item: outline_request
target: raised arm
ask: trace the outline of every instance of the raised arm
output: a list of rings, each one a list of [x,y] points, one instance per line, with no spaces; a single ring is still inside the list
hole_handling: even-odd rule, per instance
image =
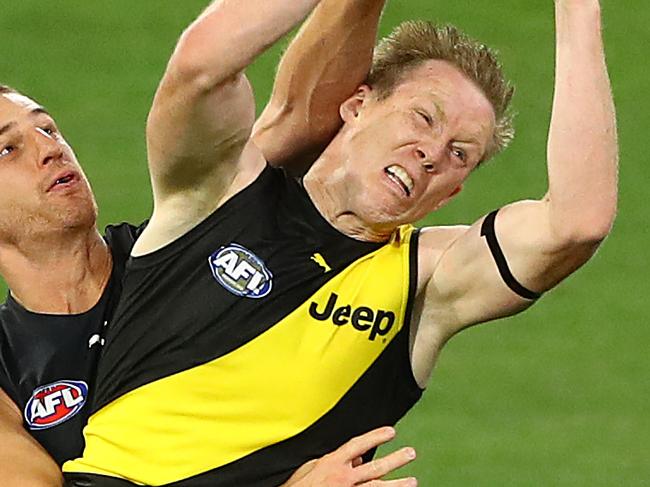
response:
[[[147,124],[148,157],[154,195],[154,211],[150,225],[139,243],[140,251],[147,250],[190,228],[217,207],[219,202],[232,189],[233,181],[250,180],[263,166],[263,158],[249,141],[255,114],[252,91],[243,71],[253,60],[303,19],[318,4],[317,0],[220,0],[211,4],[181,36],[155,96]]]
[[[256,143],[271,164],[301,172],[311,163],[338,131],[342,123],[339,113],[339,105],[350,96],[365,79],[371,66],[373,49],[376,41],[378,22],[386,0],[323,0],[302,27],[281,59],[270,100],[254,127],[253,136]]]
[[[496,215],[495,234],[513,278],[526,288],[535,292],[542,292],[551,288],[587,261],[610,231],[616,214],[617,196],[617,146],[615,114],[602,44],[599,0],[555,0],[557,40],[555,93],[548,145],[548,192],[541,201],[522,201],[505,207]],[[464,326],[513,313],[530,305],[534,301],[519,295],[506,285],[488,248],[487,239],[481,236],[482,219],[467,230],[459,230],[452,234],[455,239],[438,261],[426,290],[426,300],[447,303],[449,311],[437,318],[447,326],[447,335],[453,334]],[[436,238],[435,231],[423,236],[423,243]]]
[[[21,413],[11,399],[0,388],[0,478],[4,487],[60,487],[63,483],[60,468],[37,442],[23,429]]]

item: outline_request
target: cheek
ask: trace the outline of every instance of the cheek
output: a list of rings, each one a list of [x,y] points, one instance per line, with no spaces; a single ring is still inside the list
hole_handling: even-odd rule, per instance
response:
[[[39,206],[30,192],[26,191],[20,191],[19,186],[13,186],[5,189],[0,197],[0,226],[4,229],[3,234],[7,231],[17,231],[22,227],[29,224],[30,219],[34,217],[35,213]]]
[[[458,166],[449,171],[449,173],[445,179],[445,186],[448,190],[449,194],[459,186],[462,185],[469,175],[470,171],[466,166]]]
[[[444,177],[440,177],[433,181],[430,187],[423,196],[418,205],[418,209],[422,208],[425,215],[437,208],[441,202],[450,197],[454,192],[463,182],[465,178],[464,175],[465,171],[461,174],[449,174]]]
[[[64,147],[64,152],[68,160],[69,160],[74,163],[75,166],[80,170],[81,170],[80,165],[77,158],[75,153],[71,147],[66,144]]]
[[[2,186],[0,188],[0,204],[4,205],[4,204],[27,199],[34,193],[34,183],[24,176],[23,171],[13,171],[4,171],[0,172],[0,181],[3,181]]]

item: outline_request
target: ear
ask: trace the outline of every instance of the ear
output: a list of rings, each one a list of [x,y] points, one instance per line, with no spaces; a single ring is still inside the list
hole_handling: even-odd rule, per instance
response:
[[[439,202],[435,209],[436,210],[444,206],[448,203],[458,194],[462,191],[463,187],[462,183],[461,185],[457,186],[448,196]]]
[[[357,89],[354,94],[340,105],[339,112],[342,119],[345,123],[353,121],[359,114],[370,96],[372,90],[368,85],[362,84]]]

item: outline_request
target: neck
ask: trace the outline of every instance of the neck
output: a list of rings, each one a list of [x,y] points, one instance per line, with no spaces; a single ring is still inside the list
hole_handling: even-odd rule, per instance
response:
[[[346,182],[346,176],[344,168],[345,156],[340,146],[340,133],[313,165],[303,179],[304,186],[310,198],[320,213],[332,226],[345,235],[358,240],[372,242],[387,242],[395,229],[395,224],[385,225],[378,224],[366,220],[354,211],[351,204],[352,199],[349,194],[349,188]]]
[[[0,271],[10,288],[12,296],[28,310],[39,313],[62,314],[78,314],[89,310],[97,303],[110,277],[112,266],[111,252],[94,225],[91,229],[75,230],[74,234],[68,233],[46,236],[42,238],[33,238],[28,242],[21,242],[9,244],[0,243]]]

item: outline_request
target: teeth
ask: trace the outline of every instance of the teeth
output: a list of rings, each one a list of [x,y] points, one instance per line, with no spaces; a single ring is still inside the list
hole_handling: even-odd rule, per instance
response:
[[[396,165],[392,165],[385,170],[392,176],[398,179],[402,184],[407,191],[409,195],[413,191],[414,183],[412,179],[404,169],[400,166]]]

